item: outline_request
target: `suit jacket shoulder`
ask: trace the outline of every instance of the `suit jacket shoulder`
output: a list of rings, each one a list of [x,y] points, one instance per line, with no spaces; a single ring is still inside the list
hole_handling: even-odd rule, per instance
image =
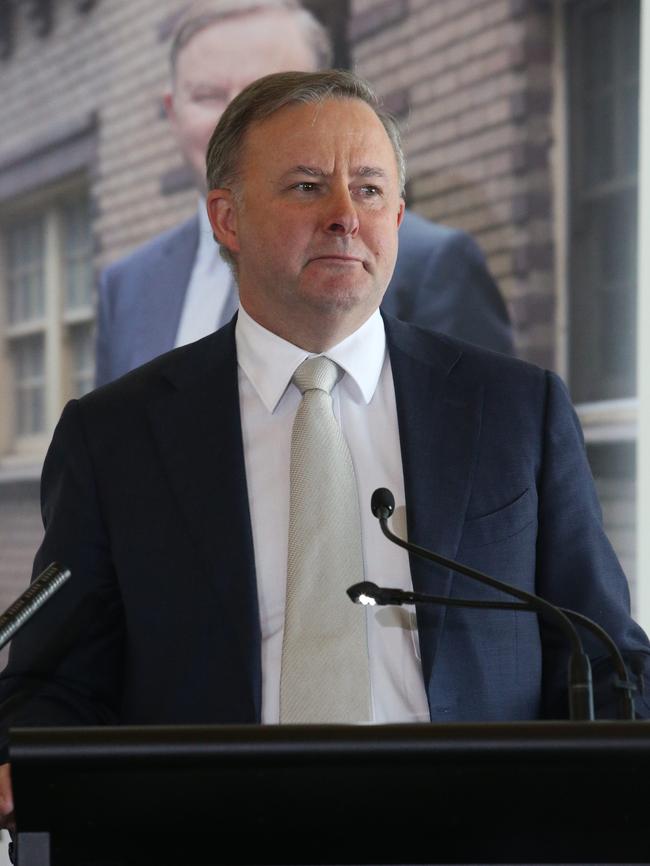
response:
[[[156,237],[105,269],[100,276],[98,296],[96,361],[96,384],[101,386],[173,347],[198,243],[198,217],[194,216],[182,224]]]
[[[488,269],[484,256],[475,241],[464,231],[431,222],[408,210],[399,231],[399,246],[395,270],[381,307],[397,318],[462,339],[479,346],[508,354],[514,354],[513,333],[506,305],[496,284]]]
[[[113,287],[116,283],[132,282],[135,277],[144,270],[148,270],[167,259],[168,255],[177,254],[183,250],[194,247],[198,244],[198,219],[195,215],[179,225],[174,226],[150,239],[136,248],[126,255],[106,267],[103,273],[106,283]]]

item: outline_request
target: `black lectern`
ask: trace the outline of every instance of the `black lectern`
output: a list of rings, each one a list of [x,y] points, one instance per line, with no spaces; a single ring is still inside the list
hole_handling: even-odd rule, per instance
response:
[[[650,863],[648,781],[650,777],[650,722],[536,723],[363,726],[128,727],[112,728],[13,729],[10,736],[18,832],[18,866],[149,866],[206,866],[219,863],[236,864],[637,863]]]

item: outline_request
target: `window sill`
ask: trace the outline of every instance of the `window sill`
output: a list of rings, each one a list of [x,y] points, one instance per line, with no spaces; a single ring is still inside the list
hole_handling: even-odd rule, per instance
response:
[[[6,457],[0,460],[0,485],[14,483],[24,481],[36,481],[40,480],[43,464],[43,460],[33,456],[29,458],[25,457]]]
[[[577,404],[575,407],[583,429],[585,441],[589,443],[625,441],[634,441],[637,437],[638,401],[635,397],[623,399]]]

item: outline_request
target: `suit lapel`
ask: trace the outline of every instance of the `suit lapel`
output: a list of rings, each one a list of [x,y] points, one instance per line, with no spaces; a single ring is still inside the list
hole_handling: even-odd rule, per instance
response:
[[[227,637],[230,646],[237,648],[229,660],[242,682],[250,684],[251,719],[259,720],[261,711],[261,681],[260,632],[252,535],[248,505],[239,405],[237,367],[233,321],[220,331],[194,344],[191,351],[169,368],[169,388],[148,406],[151,426],[165,469],[194,546],[203,560],[207,577],[213,581],[221,609],[229,611],[223,622],[230,631]]]
[[[138,317],[138,332],[135,343],[138,356],[131,366],[136,366],[168,351],[174,344],[198,246],[199,232],[198,215],[186,222],[167,238],[156,257],[149,265],[149,275],[139,288],[139,307],[144,313]]]
[[[410,541],[453,559],[459,544],[469,497],[480,429],[483,393],[480,387],[464,380],[460,367],[462,352],[456,345],[428,332],[417,330],[385,316],[388,344],[395,387],[406,497],[407,522]],[[425,684],[429,684],[437,647],[445,621],[446,607],[420,606],[417,616]],[[452,573],[412,555],[410,559],[413,584],[416,591],[441,595],[449,595]]]

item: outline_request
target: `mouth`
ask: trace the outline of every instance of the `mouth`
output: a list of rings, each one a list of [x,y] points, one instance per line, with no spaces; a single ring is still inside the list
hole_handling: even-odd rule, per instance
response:
[[[358,257],[336,254],[331,254],[329,255],[324,255],[315,257],[310,260],[312,262],[320,261],[321,262],[346,265],[344,264],[363,264],[363,259]]]

